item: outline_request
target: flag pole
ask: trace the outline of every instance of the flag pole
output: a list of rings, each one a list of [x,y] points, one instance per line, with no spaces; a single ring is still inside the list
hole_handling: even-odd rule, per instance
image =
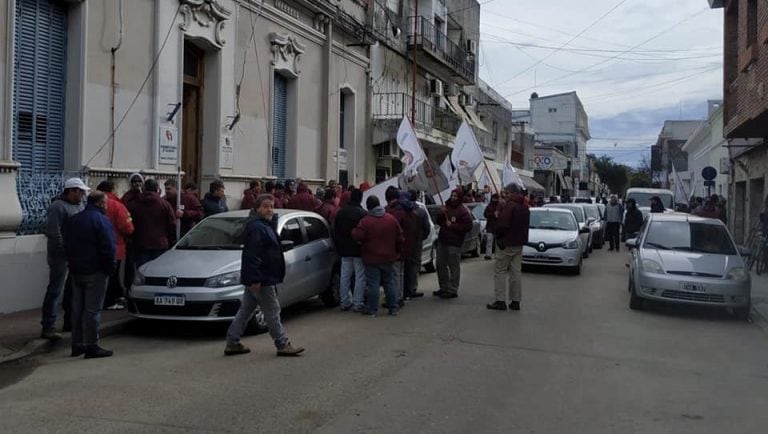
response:
[[[484,166],[487,173],[497,195],[500,193],[498,188],[492,175],[485,159],[483,159]]]

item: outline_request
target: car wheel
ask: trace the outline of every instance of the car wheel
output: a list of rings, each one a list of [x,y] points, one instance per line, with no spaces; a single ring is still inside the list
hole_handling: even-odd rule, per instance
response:
[[[630,298],[629,305],[630,309],[635,310],[642,310],[644,306],[644,300],[638,296],[636,294],[634,283],[630,281]]]
[[[252,317],[249,321],[247,326],[246,333],[251,335],[260,334],[264,333],[268,331],[268,327],[267,327],[263,312],[259,309],[254,313]]]
[[[589,257],[589,249],[588,249],[582,254],[582,258],[586,259],[587,258]]]
[[[572,268],[571,273],[572,274],[577,276],[581,275],[583,261],[580,261],[578,265]]]
[[[436,270],[435,262],[435,258],[436,252],[434,246],[433,246],[431,250],[430,257],[430,261],[426,264],[424,266],[425,271],[428,273],[434,273]]]
[[[326,307],[337,307],[340,303],[340,269],[335,269],[331,276],[331,280],[328,287],[325,291],[320,294],[321,301],[323,302]]]
[[[733,308],[733,313],[736,318],[740,320],[749,320],[751,309],[751,303],[746,306],[741,308]]]
[[[478,237],[478,239],[476,243],[475,249],[473,249],[471,253],[471,257],[476,258],[480,256],[481,252],[481,247],[482,241],[481,243],[481,238]]]

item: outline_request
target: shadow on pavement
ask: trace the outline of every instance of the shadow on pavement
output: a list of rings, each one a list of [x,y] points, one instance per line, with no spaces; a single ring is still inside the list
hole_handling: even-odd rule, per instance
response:
[[[687,305],[671,303],[663,303],[646,300],[643,309],[637,313],[669,317],[675,317],[695,320],[718,321],[724,321],[736,323],[742,322],[747,325],[747,321],[741,320],[735,317],[731,311],[723,307],[711,306],[707,306]]]

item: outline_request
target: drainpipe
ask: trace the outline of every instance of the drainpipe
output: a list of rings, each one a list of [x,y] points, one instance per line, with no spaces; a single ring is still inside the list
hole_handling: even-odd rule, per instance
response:
[[[124,35],[124,5],[123,0],[118,0],[119,16],[119,35],[117,44],[110,49],[111,57],[111,79],[110,83],[111,93],[110,99],[111,137],[110,167],[114,167],[114,161],[116,144],[115,137],[115,111],[116,89],[116,81],[115,77],[116,73],[116,52],[121,48]]]
[[[325,54],[324,77],[324,89],[326,97],[326,108],[323,118],[325,125],[325,132],[324,149],[325,157],[321,167],[323,179],[337,179],[337,175],[329,177],[329,171],[331,168],[331,147],[333,140],[331,122],[332,117],[331,112],[335,110],[334,100],[330,95],[336,95],[336,89],[333,89],[332,81],[333,53],[333,21],[328,17],[323,17],[323,22],[325,22],[325,33],[326,37]]]

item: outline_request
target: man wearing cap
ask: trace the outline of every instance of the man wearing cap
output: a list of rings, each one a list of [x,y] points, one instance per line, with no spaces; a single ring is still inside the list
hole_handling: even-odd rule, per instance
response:
[[[142,192],[142,188],[144,183],[144,179],[142,175],[138,173],[134,173],[129,176],[130,190],[128,191],[122,196],[121,200],[126,207],[130,208],[130,205],[139,198]]]
[[[50,204],[47,213],[47,225],[45,233],[47,240],[47,260],[50,272],[49,281],[42,308],[42,327],[41,338],[55,340],[61,339],[61,335],[55,331],[56,315],[56,308],[67,278],[68,270],[63,233],[64,225],[69,218],[83,210],[83,198],[91,190],[78,178],[70,178],[65,183],[63,193]],[[65,324],[71,308],[66,296],[63,305],[65,313]]]

